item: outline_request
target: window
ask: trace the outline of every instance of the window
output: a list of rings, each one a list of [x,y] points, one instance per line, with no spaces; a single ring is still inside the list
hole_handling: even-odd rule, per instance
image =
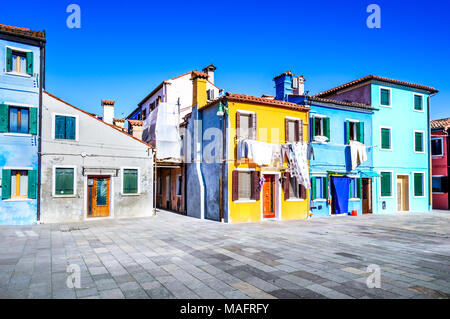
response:
[[[15,199],[13,200],[28,199],[36,199],[37,179],[37,170],[15,169],[2,169],[2,186],[1,184],[2,199],[4,200]]]
[[[8,105],[4,104],[0,104],[0,133],[11,133],[28,134],[37,135],[37,108],[33,107],[25,107]]]
[[[9,132],[13,133],[17,133],[28,134],[29,130],[29,109],[25,108],[9,107]]]
[[[176,186],[176,195],[178,196],[182,196],[182,175],[177,175]]]
[[[55,168],[55,186],[54,195],[59,196],[63,195],[64,196],[71,195],[75,195],[75,168],[64,168]]]
[[[390,172],[381,172],[380,175],[381,175],[380,179],[381,189],[381,196],[384,197],[388,197],[392,196],[392,173]]]
[[[214,90],[210,89],[208,89],[207,92],[207,100],[214,100]]]
[[[431,141],[431,148],[432,156],[443,156],[443,139],[441,138],[432,138]]]
[[[256,115],[254,114],[244,114],[237,112],[236,117],[236,121],[237,135],[239,138],[246,139],[256,139]]]
[[[291,143],[301,141],[303,138],[303,132],[302,134],[303,126],[303,122],[300,120],[290,119],[286,118],[285,121],[285,131],[286,143]]]
[[[387,106],[391,106],[391,90],[389,89],[384,88],[380,88],[380,105]]]
[[[448,177],[444,176],[433,176],[432,179],[432,192],[435,193],[447,193],[448,191]]]
[[[423,111],[423,95],[414,94],[414,110],[421,111]]]
[[[141,120],[145,120],[146,118],[147,111],[144,107],[144,109],[142,109]]]
[[[349,197],[350,198],[354,198],[354,199],[358,198],[359,199],[361,198],[362,188],[362,183],[360,178],[351,178],[350,182]]]
[[[328,138],[329,141],[330,137],[330,120],[328,117],[324,117],[314,116],[311,121],[312,125],[312,131],[311,129],[312,134],[312,138],[314,141],[316,136],[323,136]]]
[[[295,177],[290,177],[289,199],[290,198],[301,198],[300,189],[299,185]]]
[[[417,197],[423,197],[424,195],[424,173],[414,173],[414,196]]]
[[[123,169],[123,194],[138,194],[138,169]]]
[[[76,118],[74,117],[68,116],[56,115],[55,118],[55,139],[71,140],[75,140],[76,138]]]
[[[28,171],[15,170],[11,170],[11,198],[27,198],[28,192]]]
[[[345,136],[346,140],[346,144],[350,144],[350,141],[358,141],[362,143],[364,143],[364,123],[362,122],[347,120],[346,123]]]
[[[251,198],[251,172],[240,172],[238,173],[239,179],[239,199],[248,200],[252,199]]]
[[[418,131],[414,132],[414,148],[415,152],[423,153],[424,152],[423,137],[423,132],[416,132]]]
[[[162,195],[162,180],[161,176],[158,176],[157,181],[157,189],[158,195]]]
[[[383,150],[390,150],[392,149],[391,140],[391,129],[389,128],[381,128],[381,144],[380,148]]]
[[[327,199],[328,197],[328,178],[326,177],[312,177],[311,182],[312,200],[318,199]]]
[[[12,48],[7,48],[6,67],[6,72],[12,72],[24,74],[33,75],[33,52],[27,52],[16,50],[10,49]]]

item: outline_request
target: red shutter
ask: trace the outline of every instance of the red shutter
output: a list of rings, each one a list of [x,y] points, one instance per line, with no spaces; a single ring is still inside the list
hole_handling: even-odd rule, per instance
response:
[[[300,139],[298,138],[300,138],[299,133],[299,121],[295,121],[295,140],[297,143]]]
[[[306,190],[305,186],[300,184],[299,186],[300,188],[300,198],[302,199],[306,199]]]
[[[251,114],[251,129],[252,139],[256,140],[257,138],[257,121],[256,114]]]
[[[285,119],[285,142],[288,143],[289,139],[289,121],[286,117]]]
[[[236,138],[239,138],[240,136],[240,113],[238,112],[236,112]]]
[[[290,188],[290,173],[287,173],[286,171],[285,176],[283,188],[284,190],[284,199],[286,200],[290,198],[289,194]]]
[[[303,121],[301,120],[299,120],[297,121],[298,125],[298,141],[303,141]]]
[[[251,199],[256,200],[260,200],[260,188],[259,184],[260,178],[260,172],[258,171],[252,171],[252,176],[251,195]]]
[[[238,173],[240,173],[236,170],[235,169],[232,173],[232,200],[235,201],[239,199],[239,178]]]

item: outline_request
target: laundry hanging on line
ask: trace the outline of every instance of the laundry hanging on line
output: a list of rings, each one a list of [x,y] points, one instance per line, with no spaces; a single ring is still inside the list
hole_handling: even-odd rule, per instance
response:
[[[367,155],[366,146],[360,142],[358,141],[350,141],[350,148],[351,158],[352,170],[353,170],[358,166],[360,165],[368,159]]]
[[[298,184],[302,185],[307,189],[311,189],[309,174],[309,170],[307,162],[308,148],[308,144],[305,142],[299,142],[291,144],[283,145],[282,152],[283,156],[287,156],[289,162],[289,166],[292,176],[296,178]]]

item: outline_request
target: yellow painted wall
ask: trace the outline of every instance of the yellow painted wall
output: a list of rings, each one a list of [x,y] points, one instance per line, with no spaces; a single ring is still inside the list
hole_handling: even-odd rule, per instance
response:
[[[230,216],[230,222],[253,222],[262,220],[262,207],[261,200],[248,203],[241,203],[232,201],[232,173],[235,168],[255,168],[258,172],[261,168],[252,163],[237,163],[236,158],[236,112],[240,110],[254,112],[257,117],[257,140],[264,142],[276,144],[285,144],[285,119],[287,116],[299,118],[303,121],[303,137],[304,141],[308,141],[308,112],[292,110],[274,106],[268,106],[243,102],[228,102],[230,128],[228,132],[229,149],[228,160],[228,197]],[[281,219],[285,220],[292,219],[302,219],[306,218],[309,211],[309,190],[307,193],[307,199],[300,201],[285,201],[282,186],[277,182],[281,196]],[[281,167],[270,170],[280,172]],[[288,167],[286,162],[283,167]],[[263,172],[267,171],[263,166]]]

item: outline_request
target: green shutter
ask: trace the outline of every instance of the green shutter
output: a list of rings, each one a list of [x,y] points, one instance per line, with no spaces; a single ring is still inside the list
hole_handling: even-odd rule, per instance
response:
[[[55,171],[55,195],[73,195],[74,193],[74,169],[72,168],[56,168]]]
[[[12,49],[8,48],[7,48],[6,65],[6,72],[11,72],[12,70]]]
[[[381,97],[380,98],[380,104],[383,105],[389,106],[390,104],[390,90],[385,89],[381,89],[380,92]]]
[[[415,132],[415,151],[418,152],[423,152],[423,134],[419,132]]]
[[[11,170],[5,169],[3,169],[2,172],[2,198],[3,200],[10,199],[11,195]]]
[[[328,197],[328,183],[329,179],[328,176],[323,178],[323,198],[327,199]]]
[[[357,198],[362,199],[362,179],[360,178],[358,178],[356,179],[357,183]]]
[[[65,138],[69,140],[75,140],[76,134],[76,119],[73,117],[65,117]]]
[[[8,123],[9,113],[9,109],[8,105],[4,104],[0,104],[0,133],[3,133],[8,132]]]
[[[417,110],[422,110],[423,108],[422,100],[422,96],[418,95],[414,95],[414,109]]]
[[[32,107],[30,108],[29,109],[29,134],[36,135],[37,135],[37,127],[38,115],[37,108],[33,107]]]
[[[363,144],[364,144],[364,122],[358,122],[357,125],[357,140]]]
[[[138,173],[136,169],[124,169],[123,176],[123,193],[126,194],[137,194],[138,192]]]
[[[312,200],[316,199],[316,177],[312,177],[311,180],[311,196]]]
[[[381,175],[380,179],[381,181],[381,196],[391,196],[391,173],[389,172],[383,172],[379,175]]]
[[[422,196],[424,195],[423,186],[423,173],[414,173],[414,195],[417,196]]]
[[[324,134],[330,141],[330,117],[329,119],[328,117],[323,119],[324,123]]]
[[[59,115],[55,116],[55,139],[65,139],[65,117],[63,116],[57,116]]]
[[[31,170],[29,171],[28,172],[28,198],[32,199],[36,199],[37,197],[37,170]]]
[[[350,179],[349,188],[349,193],[348,197],[349,199],[352,198],[352,185],[353,179]]]
[[[26,56],[27,64],[27,74],[32,75],[33,75],[33,62],[34,64],[33,52],[27,52]]]
[[[345,144],[348,145],[350,144],[350,122],[347,120],[345,123]]]
[[[381,128],[381,148],[384,149],[389,149],[391,148],[390,141],[390,129]]]
[[[310,121],[311,123],[311,141],[313,141],[315,137],[315,117],[311,117]]]

